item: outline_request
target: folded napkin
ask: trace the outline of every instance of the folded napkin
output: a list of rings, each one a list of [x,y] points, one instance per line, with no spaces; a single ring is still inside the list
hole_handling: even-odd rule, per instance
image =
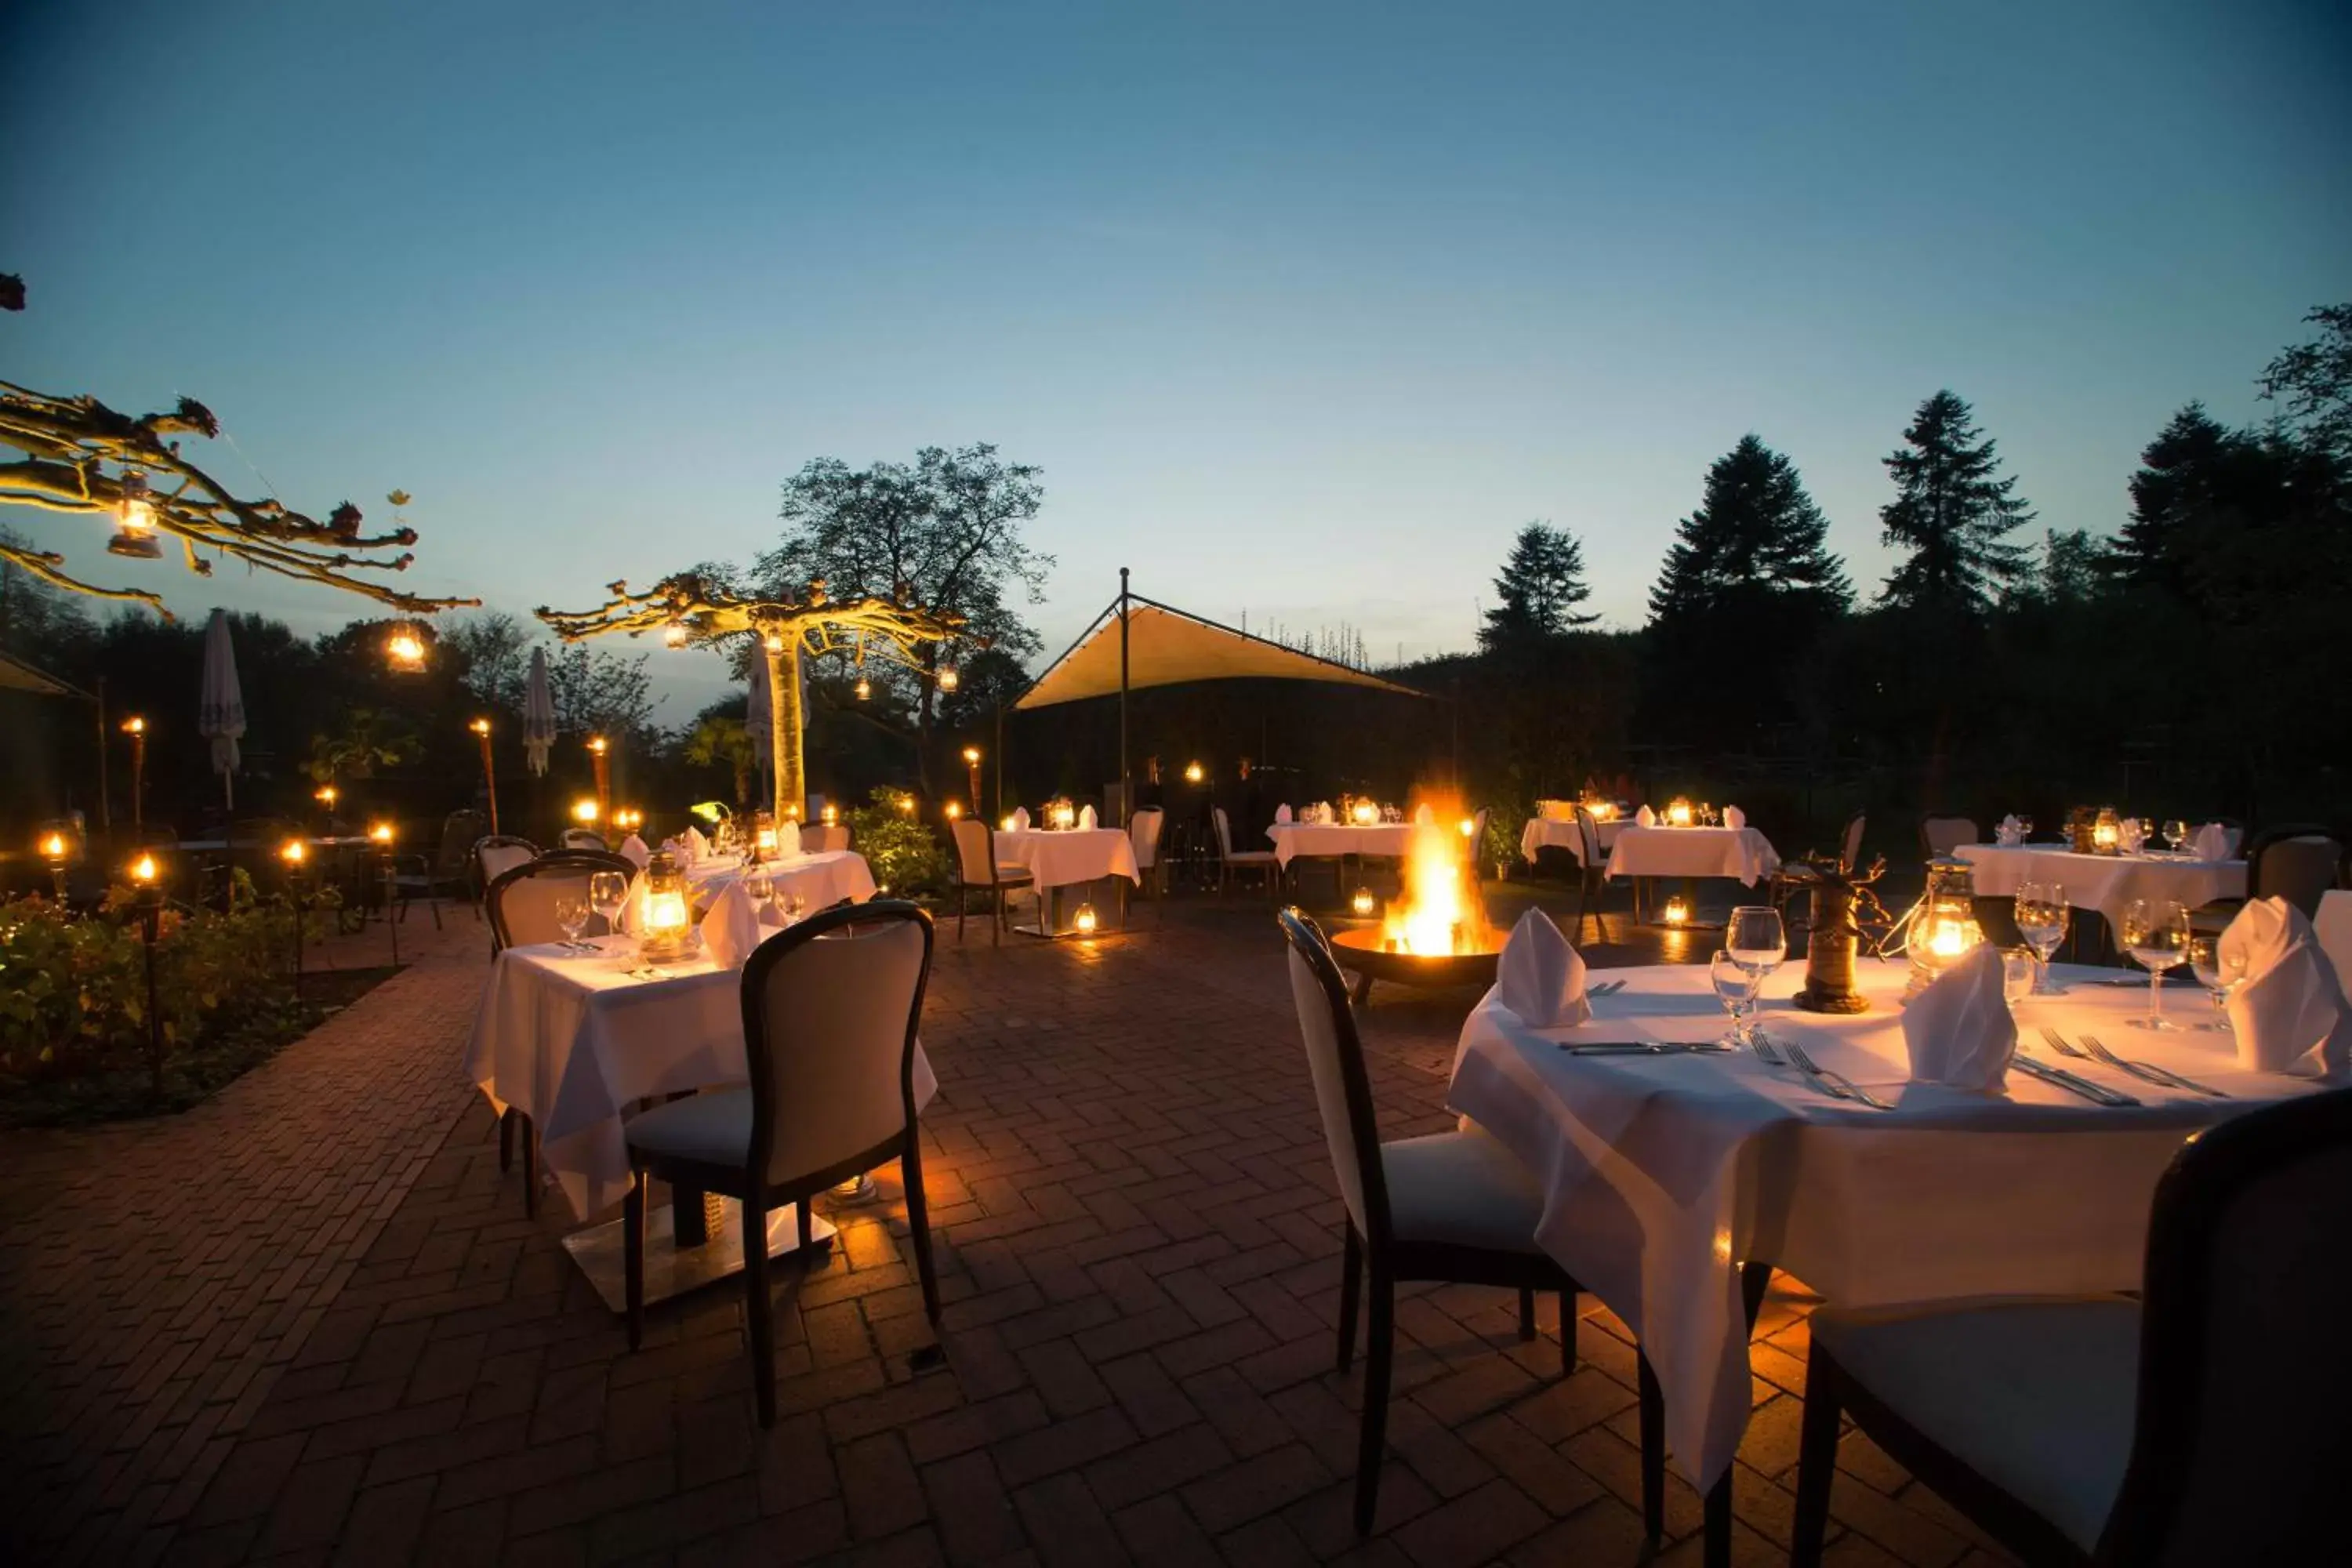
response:
[[[1636,813],[1635,821],[1638,826],[1647,827],[1655,826],[1656,820],[1655,813],[1647,805],[1643,805]]]
[[[764,937],[754,907],[740,880],[730,880],[711,904],[700,926],[705,954],[715,963],[727,968],[740,968]]]
[[[1531,907],[1514,927],[1498,959],[1496,990],[1499,1002],[1533,1028],[1571,1027],[1590,1020],[1591,1011],[1586,990],[1586,965],[1570,942],[1542,910]]]
[[[641,870],[632,878],[622,910],[614,924],[620,932],[633,936],[638,934],[646,885],[645,871]]]
[[[649,864],[650,852],[640,837],[632,832],[623,842],[617,852],[630,860],[641,871]]]
[[[1432,826],[1434,822],[1433,809],[1430,805],[1423,803],[1415,808],[1412,821],[1417,826]]]
[[[1995,945],[1982,942],[1905,1005],[1901,1024],[1909,1059],[1911,1081],[1937,1083],[1989,1094],[2001,1088],[2017,1042],[2017,1028],[2004,994],[2002,954]]]
[[[694,858],[691,845],[683,835],[664,839],[660,848],[681,868],[690,867]]]
[[[2224,860],[2230,858],[2231,850],[2228,830],[2217,821],[2199,827],[2191,837],[2190,851],[2199,859],[2210,861]]]
[[[1722,816],[1723,824],[1726,827],[1737,830],[1746,828],[1747,819],[1743,810],[1735,805],[1728,805],[1724,808]]]
[[[1291,824],[1294,820],[1293,809],[1287,803],[1277,805],[1275,819],[1277,824]]]
[[[2342,1082],[2352,1071],[2352,1017],[2336,974],[2305,915],[2283,898],[2272,897],[2249,901],[2221,936],[2220,952],[2225,966],[2242,962],[2244,977],[2229,994],[2227,1008],[2235,1037],[2238,1063],[2242,1068]]]
[[[1031,819],[1026,807],[1017,807],[1012,815],[1013,826],[1016,831],[1028,829],[1031,824]]]
[[[1329,801],[1319,802],[1317,807],[1317,821],[1328,825],[1335,821],[1335,808]]]
[[[1077,825],[1081,830],[1095,830],[1098,826],[1098,817],[1095,807],[1089,804],[1082,808],[1079,814]]]
[[[690,848],[692,859],[698,862],[707,858],[711,851],[709,841],[697,826],[689,826],[684,837]]]
[[[775,830],[776,852],[780,858],[796,858],[803,854],[800,826],[796,820],[787,819],[778,825]]]
[[[2022,843],[2022,829],[2017,816],[2012,814],[2004,816],[1996,826],[1996,844],[2005,847],[2017,847]]]

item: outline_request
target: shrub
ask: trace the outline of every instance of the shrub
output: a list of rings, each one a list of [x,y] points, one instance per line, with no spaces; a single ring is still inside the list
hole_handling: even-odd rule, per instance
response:
[[[892,897],[910,899],[941,892],[948,884],[949,859],[932,828],[899,808],[904,792],[886,787],[874,790],[866,805],[849,812],[853,847],[865,858],[879,888]]]

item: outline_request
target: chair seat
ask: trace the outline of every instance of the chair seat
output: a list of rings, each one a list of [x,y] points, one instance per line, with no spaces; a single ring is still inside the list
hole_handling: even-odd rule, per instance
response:
[[[1380,1146],[1389,1194],[1392,1232],[1397,1242],[1435,1242],[1515,1253],[1539,1253],[1534,1236],[1543,1207],[1543,1194],[1532,1173],[1492,1136],[1475,1126],[1465,1130],[1385,1142]]]
[[[1228,864],[1242,865],[1273,864],[1278,859],[1276,852],[1269,850],[1228,852],[1223,858]]]
[[[2086,1552],[2095,1548],[2110,1515],[2130,1456],[2137,1405],[2140,1314],[2138,1303],[2115,1297],[2018,1303],[1894,1317],[1823,1308],[1811,1318],[1811,1337],[1860,1384],[1926,1437],[2053,1524]]]
[[[700,1093],[646,1110],[626,1122],[624,1138],[633,1156],[640,1151],[656,1158],[740,1172],[748,1166],[752,1123],[752,1097],[747,1088]]]

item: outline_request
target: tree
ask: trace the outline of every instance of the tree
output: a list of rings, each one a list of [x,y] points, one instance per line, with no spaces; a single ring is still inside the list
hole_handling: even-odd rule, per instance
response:
[[[1826,549],[1827,520],[1809,495],[1794,465],[1751,433],[1709,468],[1700,507],[1682,521],[1649,603],[1654,624],[1687,623],[1713,613],[1769,600],[1780,609],[1836,612],[1850,601],[1852,590],[1839,559]]]
[[[686,762],[698,767],[725,766],[731,771],[734,787],[733,802],[740,804],[752,800],[752,773],[758,757],[743,717],[736,710],[740,704],[731,696],[704,710],[681,742],[681,754]]]
[[[1580,545],[1568,531],[1533,521],[1520,530],[1495,585],[1498,603],[1486,613],[1479,636],[1482,651],[1530,647],[1596,621],[1598,615],[1575,613],[1575,607],[1589,598],[1591,591],[1584,580]]]
[[[656,703],[650,693],[650,678],[646,668],[650,655],[641,654],[630,658],[572,645],[561,650],[549,663],[549,689],[560,733],[583,736],[601,733],[615,741],[633,740],[641,743],[649,737],[650,717]]]
[[[2213,529],[2216,510],[2229,507],[2233,471],[2243,470],[2247,439],[2210,418],[2200,403],[2192,402],[2179,411],[2142,453],[2142,466],[2128,481],[2131,514],[2102,563],[2109,578],[2134,586],[2159,588],[2187,595],[2189,540]]]
[[[2045,602],[2056,606],[2081,605],[2094,598],[2099,591],[2108,547],[2084,529],[2067,531],[2045,530],[2045,542],[2040,553],[2034,591]]]
[[[408,762],[421,751],[420,739],[394,716],[374,709],[357,707],[343,710],[341,730],[335,734],[317,733],[312,738],[310,760],[304,766],[309,776],[320,784],[332,784],[339,779],[372,779],[379,767],[393,768]]]
[[[1996,594],[2028,568],[2029,551],[2006,542],[2008,534],[2034,520],[2032,510],[2014,495],[2014,477],[1996,478],[1995,442],[1977,430],[1969,405],[1947,389],[1924,401],[1904,436],[1907,446],[1884,459],[1896,484],[1896,498],[1881,510],[1884,543],[1911,552],[1888,577],[1880,596],[1885,605],[1979,614],[1990,606]]]
[[[2352,302],[2313,309],[2303,320],[2322,329],[2316,341],[2285,349],[2271,362],[2259,380],[2263,399],[2282,404],[2287,423],[2304,440],[2340,461],[2352,462]]]
[[[79,598],[22,567],[0,549],[0,648],[20,655],[37,665],[54,658],[60,643],[89,637],[93,628]],[[0,547],[29,549],[28,541],[14,531],[0,527]]]
[[[530,631],[514,616],[502,612],[485,612],[442,629],[442,641],[466,658],[465,688],[482,702],[510,712],[520,712],[525,702],[530,651],[534,640]]]

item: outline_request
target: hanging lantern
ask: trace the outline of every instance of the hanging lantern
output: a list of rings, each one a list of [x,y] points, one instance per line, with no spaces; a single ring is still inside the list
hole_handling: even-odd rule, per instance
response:
[[[646,962],[658,963],[680,957],[690,925],[685,879],[667,852],[664,851],[654,854],[644,874],[645,886],[638,912],[638,956]]]
[[[134,559],[158,559],[163,552],[156,535],[155,515],[146,479],[142,474],[127,473],[120,479],[121,496],[116,508],[117,529],[106,546],[109,553]]]
[[[937,684],[940,690],[945,693],[952,693],[958,689],[960,685],[960,675],[954,666],[944,666],[940,668],[937,677]]]
[[[1381,818],[1380,807],[1377,803],[1368,798],[1354,800],[1350,809],[1350,818],[1356,826],[1376,826]]]
[[[1368,888],[1360,887],[1352,895],[1351,909],[1354,915],[1360,918],[1369,918],[1375,913],[1377,907],[1376,898]]]
[[[688,629],[683,622],[673,620],[666,625],[663,630],[663,640],[666,647],[672,649],[684,648],[688,639]]]
[[[412,671],[421,669],[425,660],[426,646],[420,627],[411,623],[404,623],[395,626],[388,637],[384,647],[388,661],[396,670]]]
[[[1906,944],[1911,973],[1906,998],[1916,994],[1983,941],[1973,903],[1972,868],[1968,861],[1955,857],[1938,857],[1928,860],[1927,889],[1912,916]]]
[[[872,692],[871,682],[862,676],[856,683],[854,689],[856,700],[862,702],[869,700]]]
[[[785,643],[782,635],[772,631],[765,634],[763,640],[766,651],[772,654],[780,654],[784,651]]]
[[[134,885],[143,889],[151,888],[156,883],[160,873],[158,863],[151,852],[143,852],[128,868],[130,878]]]
[[[1097,915],[1090,900],[1081,903],[1074,917],[1074,927],[1078,935],[1090,936],[1096,932],[1097,925]]]

